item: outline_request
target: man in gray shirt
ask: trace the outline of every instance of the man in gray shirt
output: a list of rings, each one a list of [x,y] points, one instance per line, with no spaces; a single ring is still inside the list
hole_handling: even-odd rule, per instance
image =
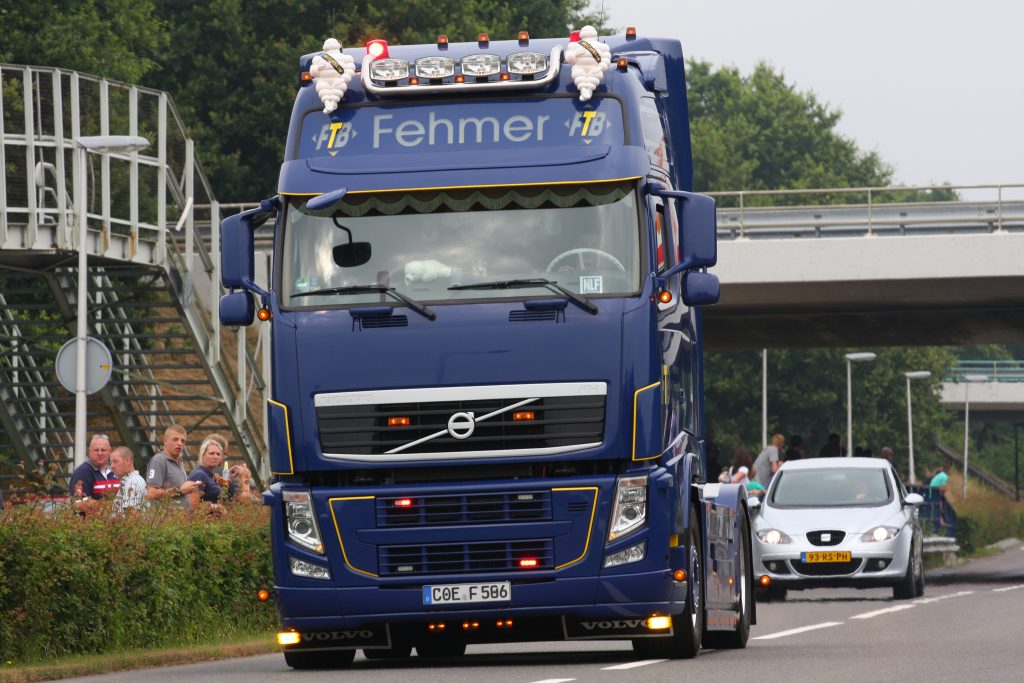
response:
[[[785,438],[782,434],[776,434],[772,437],[771,445],[766,446],[759,454],[755,460],[753,465],[754,469],[754,479],[763,486],[767,488],[775,472],[781,466],[780,455]]]
[[[147,467],[146,480],[147,487],[146,498],[150,500],[174,499],[176,503],[185,509],[190,509],[188,494],[200,488],[200,482],[188,481],[182,461],[182,457],[187,436],[186,428],[173,423],[165,431],[163,437],[164,449],[153,456]]]

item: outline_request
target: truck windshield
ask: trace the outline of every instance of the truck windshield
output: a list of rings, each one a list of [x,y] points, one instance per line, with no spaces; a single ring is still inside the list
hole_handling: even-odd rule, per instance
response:
[[[421,303],[484,299],[558,296],[540,281],[533,287],[453,287],[505,280],[548,280],[588,298],[639,292],[641,243],[635,186],[630,180],[587,184],[349,194],[327,216],[306,210],[307,197],[289,198],[284,233],[280,288],[284,305],[291,308],[345,305],[362,306],[383,301],[379,291],[359,291],[359,285],[389,286]],[[351,252],[359,257],[335,260],[334,246],[367,242]],[[356,288],[320,294],[314,292],[339,287]]]

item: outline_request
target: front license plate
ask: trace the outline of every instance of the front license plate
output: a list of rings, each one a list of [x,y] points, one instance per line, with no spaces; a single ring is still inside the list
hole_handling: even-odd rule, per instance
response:
[[[510,582],[477,583],[423,586],[423,605],[429,605],[489,602],[506,602],[511,600],[511,589]]]
[[[806,563],[824,563],[851,562],[851,551],[833,551],[831,552],[806,552],[801,554],[801,560]]]

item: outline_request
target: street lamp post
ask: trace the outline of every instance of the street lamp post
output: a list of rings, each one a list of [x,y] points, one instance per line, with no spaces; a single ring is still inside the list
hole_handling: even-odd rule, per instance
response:
[[[1024,426],[1024,423],[1019,422],[1014,424],[1014,428],[1015,476],[1015,497],[1016,501],[1020,502],[1020,485],[1019,462],[1019,446],[1018,431],[1021,426]]]
[[[963,375],[965,386],[965,417],[964,438],[963,461],[963,475],[962,496],[965,500],[967,496],[968,464],[969,466],[968,453],[969,415],[969,387],[971,383],[989,381],[986,375],[973,374]]]
[[[847,457],[852,457],[853,453],[852,426],[852,371],[851,367],[853,362],[865,362],[872,361],[876,358],[876,354],[871,352],[856,352],[845,354],[847,374]]]
[[[80,181],[76,188],[80,193],[76,201],[78,229],[78,280],[76,341],[76,378],[75,383],[76,405],[74,455],[75,468],[85,461],[86,439],[86,408],[87,404],[86,379],[86,355],[88,328],[87,321],[87,194],[86,190],[87,180],[86,152],[104,153],[119,152],[127,153],[142,150],[149,146],[149,141],[139,136],[114,136],[107,135],[78,137],[74,139],[74,153],[77,171]]]
[[[911,380],[916,379],[925,379],[931,376],[931,372],[927,371],[911,371],[905,373],[907,384],[907,402],[908,434],[908,480],[910,484],[916,484],[913,438],[912,413]]]
[[[763,349],[762,352],[762,442],[763,440],[762,448],[767,447],[768,443],[767,412],[767,388],[768,384],[767,377],[767,349]]]

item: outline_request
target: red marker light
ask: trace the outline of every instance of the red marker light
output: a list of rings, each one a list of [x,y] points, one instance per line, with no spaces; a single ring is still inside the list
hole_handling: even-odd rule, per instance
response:
[[[399,507],[409,507],[413,505],[412,499],[406,498],[396,499],[394,502],[394,506]]]
[[[534,568],[538,566],[538,561],[533,558],[524,558],[519,561],[519,566],[522,568]]]
[[[365,45],[365,48],[368,54],[376,59],[385,59],[389,57],[387,41],[380,39],[369,40]]]
[[[575,42],[580,42],[580,30],[573,30],[570,34],[569,39],[570,43]]]

